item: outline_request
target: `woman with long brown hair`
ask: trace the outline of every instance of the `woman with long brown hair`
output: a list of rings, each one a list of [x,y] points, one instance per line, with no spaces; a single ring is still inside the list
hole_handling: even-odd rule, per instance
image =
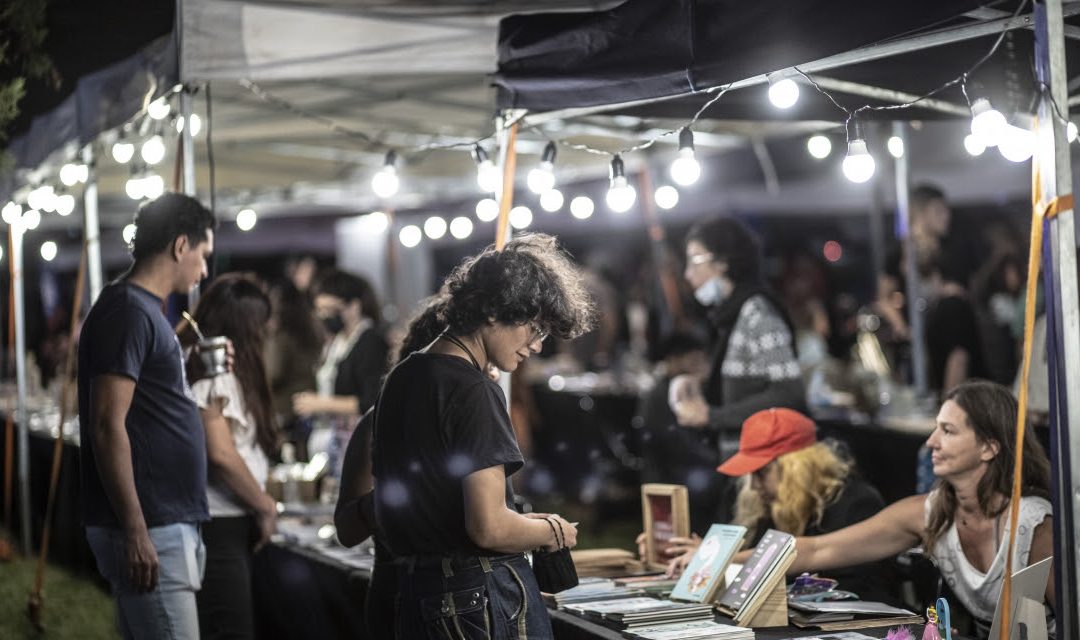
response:
[[[1017,403],[1007,388],[987,381],[965,382],[948,393],[937,417],[937,425],[927,442],[938,481],[931,493],[902,499],[869,519],[830,534],[796,539],[798,556],[790,572],[822,570],[889,558],[920,543],[960,602],[974,618],[983,635],[994,614],[1006,568],[1017,411]],[[1053,528],[1050,496],[1050,465],[1045,452],[1030,429],[1026,431],[1023,443],[1022,489],[1013,562],[1014,572],[1053,555]],[[1045,594],[1047,604],[1054,601],[1055,585],[1052,572]]]
[[[189,360],[188,375],[205,426],[209,467],[208,496],[211,518],[201,529],[206,550],[206,565],[202,588],[197,596],[201,638],[254,637],[254,626],[251,584],[251,560],[253,553],[268,541],[276,526],[276,503],[264,490],[271,455],[276,451],[278,436],[272,416],[270,392],[263,360],[263,343],[271,307],[269,298],[257,282],[239,273],[219,276],[202,294],[194,316],[204,336],[228,336],[234,347],[234,370],[209,378],[199,358]]]

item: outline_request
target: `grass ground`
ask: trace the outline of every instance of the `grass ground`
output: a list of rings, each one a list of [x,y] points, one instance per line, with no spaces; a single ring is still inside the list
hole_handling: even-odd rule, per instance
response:
[[[46,567],[43,618],[45,630],[42,634],[35,630],[27,616],[27,598],[36,570],[36,560],[17,557],[9,562],[0,562],[0,639],[18,640],[39,638],[93,640],[111,640],[119,638],[115,627],[114,606],[108,594],[101,590],[93,580],[54,566]]]

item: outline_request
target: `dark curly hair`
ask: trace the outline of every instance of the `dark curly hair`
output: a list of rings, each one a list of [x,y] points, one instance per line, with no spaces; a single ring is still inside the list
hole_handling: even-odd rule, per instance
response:
[[[212,212],[195,199],[183,194],[170,192],[142,205],[137,211],[134,221],[136,232],[130,246],[132,256],[136,262],[159,254],[169,249],[177,237],[184,235],[193,247],[208,239],[207,231],[216,228],[216,220]]]
[[[405,336],[396,355],[395,362],[400,362],[414,352],[424,348],[435,340],[446,327],[440,316],[449,298],[443,292],[422,300],[420,309],[408,322]]]
[[[699,242],[718,260],[725,262],[728,268],[727,277],[736,284],[761,281],[763,271],[762,264],[762,251],[759,239],[745,224],[735,218],[725,217],[719,217],[693,226],[687,234],[686,242],[695,241]]]
[[[490,246],[477,256],[467,259],[452,272],[445,281],[444,288],[449,297],[439,317],[453,334],[469,335],[491,321],[507,324],[522,324],[535,320],[546,333],[565,339],[575,338],[591,330],[594,318],[594,308],[579,269],[549,234],[521,234],[509,241],[500,252]]]

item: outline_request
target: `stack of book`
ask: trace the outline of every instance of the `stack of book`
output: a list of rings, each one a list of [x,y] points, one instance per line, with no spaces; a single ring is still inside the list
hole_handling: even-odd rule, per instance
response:
[[[578,586],[563,591],[555,594],[542,594],[548,606],[562,608],[566,605],[585,603],[596,601],[608,601],[645,595],[646,591],[641,588],[617,585],[613,579],[589,578],[582,578]]]
[[[738,625],[748,624],[760,611],[765,618],[785,621],[778,626],[786,625],[787,612],[784,588],[786,571],[795,559],[795,540],[793,536],[770,528],[763,536],[740,572],[720,598],[717,604],[719,610],[730,617]],[[763,626],[755,622],[754,626]],[[768,626],[777,626],[771,622]]]
[[[671,592],[678,582],[678,580],[668,577],[664,574],[649,574],[647,575],[628,576],[620,578],[616,578],[614,582],[616,586],[638,589],[640,589],[648,595],[653,595],[659,597],[667,597]]]
[[[712,620],[714,616],[711,605],[701,604],[679,603],[647,597],[636,597],[567,605],[564,610],[616,629],[631,629],[669,623],[703,620]]]
[[[628,630],[623,632],[623,636],[632,640],[754,640],[755,634],[751,629],[705,620],[691,622],[671,623]]]
[[[812,627],[824,630],[841,630],[906,625],[917,625],[923,622],[922,617],[910,611],[877,602],[859,601],[807,602],[793,602],[789,604],[792,610],[791,622],[798,627]]]

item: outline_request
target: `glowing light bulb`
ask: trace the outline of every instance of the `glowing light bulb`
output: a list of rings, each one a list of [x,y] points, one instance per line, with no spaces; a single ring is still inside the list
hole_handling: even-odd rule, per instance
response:
[[[53,188],[48,185],[43,185],[34,189],[28,194],[27,201],[29,208],[34,209],[50,211],[55,207],[54,198],[55,194]]]
[[[52,240],[43,242],[40,248],[40,254],[43,260],[50,262],[56,258],[58,250],[57,244]]]
[[[537,167],[531,170],[527,176],[527,184],[529,189],[536,194],[542,194],[551,189],[555,186],[555,177],[553,172],[553,168],[556,152],[556,147],[554,142],[548,142],[543,152],[541,161]]]
[[[814,135],[808,139],[807,144],[808,153],[813,157],[817,159],[823,159],[829,156],[832,150],[832,144],[830,138],[824,135]]]
[[[447,228],[447,222],[441,217],[437,216],[433,216],[426,219],[424,223],[423,230],[428,237],[434,240],[440,239],[446,234]]]
[[[160,175],[151,173],[145,176],[142,183],[143,197],[153,200],[161,196],[164,192],[164,180]]]
[[[140,154],[143,160],[150,165],[155,165],[160,163],[164,158],[166,150],[163,138],[159,135],[154,135],[145,141],[141,147]]]
[[[985,147],[992,147],[997,145],[1009,126],[1004,115],[992,107],[988,99],[982,98],[975,100],[971,107],[972,115],[971,132],[981,140]]]
[[[477,172],[477,181],[478,185],[483,192],[492,193],[497,191],[502,177],[498,169],[491,160],[486,159],[478,163]]]
[[[591,198],[584,196],[577,196],[571,200],[570,207],[571,215],[578,219],[588,219],[594,212],[595,206]]]
[[[136,225],[132,224],[127,224],[122,230],[122,239],[126,245],[130,245],[134,239],[136,234]]]
[[[166,96],[162,96],[150,103],[147,108],[147,113],[153,120],[162,120],[168,117],[171,111],[171,108]]]
[[[654,199],[657,205],[662,209],[669,210],[673,208],[678,204],[679,198],[679,192],[675,187],[668,185],[660,186],[655,192]]]
[[[457,239],[464,239],[469,237],[473,230],[474,226],[471,220],[468,217],[460,216],[454,218],[450,223],[449,228],[451,235]]]
[[[555,188],[551,188],[540,195],[540,204],[541,208],[548,212],[556,212],[562,208],[564,204],[564,197],[561,191]]]
[[[134,200],[139,200],[143,198],[144,191],[143,184],[143,178],[138,176],[132,176],[125,182],[125,192],[128,197]]]
[[[390,220],[389,216],[385,212],[379,211],[375,211],[360,218],[362,228],[365,233],[373,235],[378,235],[383,233],[389,228]]]
[[[903,157],[905,149],[904,146],[904,142],[899,136],[891,136],[887,142],[887,150],[893,157],[898,159]]]
[[[18,203],[12,202],[8,202],[0,212],[0,216],[4,222],[10,225],[15,224],[20,218],[22,214],[22,207]]]
[[[1015,163],[1025,162],[1031,158],[1034,152],[1035,144],[1035,136],[1033,132],[1023,128],[1011,125],[1007,125],[998,141],[998,152],[1006,159]]]
[[[402,227],[399,233],[399,239],[403,246],[410,248],[416,247],[421,242],[423,234],[422,230],[417,225],[409,225]]]
[[[1078,136],[1078,129],[1076,124],[1071,121],[1067,123],[1066,131],[1067,137],[1067,141],[1070,143],[1074,142]]]
[[[42,217],[40,212],[35,209],[29,209],[23,213],[21,220],[25,229],[30,230],[36,229],[40,224]]]
[[[73,186],[78,183],[86,182],[88,178],[88,165],[68,163],[61,167],[59,174],[61,182],[66,186]]]
[[[125,164],[133,158],[135,150],[134,144],[121,141],[117,141],[112,145],[111,152],[113,159],[120,164]]]
[[[973,156],[980,156],[987,148],[981,137],[974,134],[967,134],[964,139],[963,143],[966,151]]]
[[[247,208],[238,212],[235,221],[238,228],[242,231],[248,231],[254,228],[257,222],[257,214],[253,209]]]
[[[629,210],[633,206],[636,199],[636,190],[626,182],[626,177],[621,177],[613,181],[605,197],[605,201],[608,207],[617,213],[623,213]]]
[[[66,194],[57,195],[55,209],[60,216],[68,216],[73,212],[76,204],[75,198],[72,194]]]
[[[374,174],[371,185],[375,194],[381,198],[390,198],[398,192],[400,185],[400,180],[396,170],[396,153],[392,150],[387,153],[384,165],[379,171]]]
[[[770,78],[770,85],[768,91],[769,101],[776,107],[780,109],[787,109],[793,106],[797,103],[799,96],[799,88],[796,82],[790,78],[779,79],[773,82]]]
[[[842,164],[843,174],[853,183],[865,183],[872,177],[875,171],[875,161],[868,151],[865,142],[861,139],[855,139],[848,143],[848,151]]]
[[[531,225],[533,218],[533,213],[527,206],[521,205],[512,208],[509,214],[509,222],[512,227],[516,229],[524,229]]]
[[[478,201],[475,210],[477,218],[484,222],[490,222],[496,219],[499,214],[499,205],[493,198],[485,198]]]
[[[669,170],[672,179],[681,186],[688,186],[693,184],[700,178],[701,168],[696,158],[692,130],[687,127],[680,131],[678,156],[672,163]]]

